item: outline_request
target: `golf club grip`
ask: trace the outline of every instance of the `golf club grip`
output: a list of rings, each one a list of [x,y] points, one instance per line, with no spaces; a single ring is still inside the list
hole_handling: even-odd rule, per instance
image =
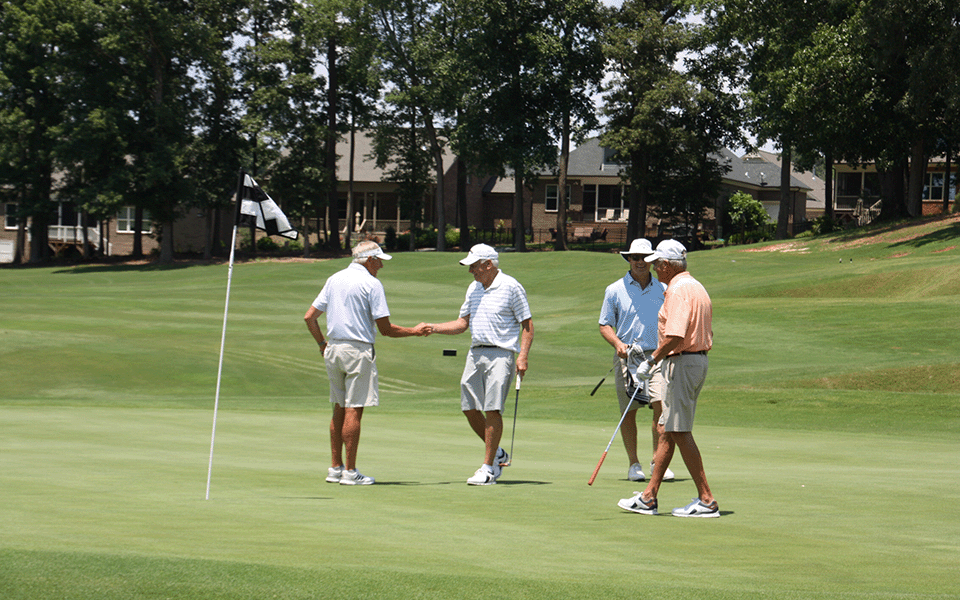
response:
[[[587,484],[592,486],[592,485],[596,478],[601,466],[604,461],[608,451],[605,450],[591,476]]]
[[[518,391],[520,390],[522,378],[518,375],[516,378],[515,388],[517,392]]]
[[[605,380],[605,376],[603,379],[602,378],[595,387],[590,394],[590,397],[594,395]]]

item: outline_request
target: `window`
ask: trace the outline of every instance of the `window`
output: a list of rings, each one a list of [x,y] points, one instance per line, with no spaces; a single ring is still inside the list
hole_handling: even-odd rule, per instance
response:
[[[121,207],[117,214],[117,233],[134,233],[135,217],[136,208],[131,206]],[[144,210],[143,215],[143,219],[141,227],[141,233],[149,233],[152,228],[151,218],[148,212]]]
[[[860,195],[862,184],[862,173],[857,172],[851,173],[838,173],[837,180],[837,197],[848,196],[856,197]]]
[[[5,203],[4,208],[4,225],[5,229],[16,229],[18,226],[17,212],[18,208],[18,203]]]
[[[558,185],[546,185],[545,200],[545,212],[558,212]],[[570,195],[571,191],[570,186],[566,186],[566,207],[569,208]]]
[[[943,200],[944,177],[944,173],[941,172],[937,173],[926,173],[922,195],[923,200]]]

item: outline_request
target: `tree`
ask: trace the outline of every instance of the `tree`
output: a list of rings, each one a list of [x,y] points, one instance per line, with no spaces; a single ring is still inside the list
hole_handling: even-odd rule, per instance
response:
[[[747,232],[758,229],[770,222],[770,216],[761,203],[750,195],[743,192],[736,192],[728,200],[729,209],[728,214],[732,225],[740,230],[742,243],[746,243]]]
[[[556,224],[557,235],[555,249],[567,250],[566,208],[568,199],[566,193],[571,138],[578,142],[583,140],[585,132],[595,129],[598,119],[591,98],[600,86],[604,60],[600,43],[600,33],[602,29],[602,6],[595,0],[571,0],[567,1],[552,1],[548,3],[547,31],[550,36],[547,41],[554,47],[547,54],[554,62],[553,68],[555,89],[552,93],[556,100],[557,113],[553,118],[553,133],[560,141],[560,154],[558,168],[558,206]]]
[[[464,89],[462,112],[453,137],[455,152],[481,173],[505,176],[509,169],[515,180],[513,215],[514,248],[519,251],[526,250],[523,193],[525,184],[533,180],[540,169],[556,163],[556,149],[550,135],[552,115],[558,114],[550,64],[549,48],[543,24],[547,17],[546,4],[541,0],[470,0],[470,10],[462,9],[464,28],[463,44],[458,47],[457,68],[470,77]]]
[[[642,236],[646,226],[647,211],[653,197],[659,192],[664,195],[670,192],[664,180],[680,163],[685,134],[678,117],[689,109],[691,94],[687,78],[673,67],[680,53],[689,46],[691,38],[682,21],[686,8],[682,3],[662,3],[651,0],[626,0],[610,21],[604,36],[604,51],[611,69],[612,79],[605,91],[603,112],[610,118],[601,139],[601,144],[615,151],[624,167],[623,176],[629,181],[630,189],[627,237],[633,239]]]
[[[458,25],[454,6],[427,0],[396,0],[377,3],[377,28],[380,38],[380,55],[384,82],[388,88],[384,98],[387,108],[379,114],[378,121],[391,123],[388,128],[396,127],[392,113],[405,115],[416,114],[407,121],[423,128],[423,133],[404,137],[409,139],[422,138],[424,143],[422,149],[432,162],[433,170],[432,182],[434,189],[435,222],[437,226],[436,249],[442,251],[446,249],[445,240],[446,217],[445,212],[443,155],[445,142],[440,133],[446,121],[456,110],[458,76],[446,68],[452,59],[452,49]],[[407,153],[416,149],[402,144],[404,160],[413,160]]]
[[[77,2],[50,0],[25,0],[21,2],[7,2],[0,5],[0,122],[0,182],[13,188],[19,206],[18,217],[23,224],[29,218],[31,225],[30,263],[42,261],[49,255],[48,228],[54,209],[52,198],[56,148],[60,142],[60,127],[66,107],[63,85],[66,58],[63,48],[73,34],[74,17],[70,14]]]

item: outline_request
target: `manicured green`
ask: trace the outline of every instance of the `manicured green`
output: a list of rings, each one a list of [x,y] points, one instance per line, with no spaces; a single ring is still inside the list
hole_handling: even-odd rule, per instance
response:
[[[537,329],[530,370],[521,390],[514,463],[495,487],[473,488],[464,483],[480,463],[482,448],[459,412],[458,383],[469,336],[378,340],[382,406],[365,414],[360,469],[378,480],[374,487],[348,488],[322,482],[329,459],[325,372],[301,317],[326,278],[347,260],[243,263],[234,267],[210,500],[205,492],[227,274],[227,265],[108,265],[0,269],[0,599],[520,598],[960,598],[960,522],[952,510],[960,500],[960,231],[953,219],[902,229],[894,228],[692,253],[689,266],[714,298],[715,347],[694,430],[723,516],[716,521],[623,513],[615,503],[643,486],[625,481],[626,459],[617,439],[593,487],[585,485],[619,418],[610,378],[592,399],[588,393],[609,368],[612,352],[596,331],[602,288],[625,272],[626,264],[615,254],[581,252],[502,254],[502,268],[526,285]],[[454,319],[470,278],[456,253],[397,253],[381,272],[395,323]],[[673,466],[679,479],[661,488],[661,513],[686,503],[696,493],[678,455]],[[509,444],[512,392],[504,442]]]

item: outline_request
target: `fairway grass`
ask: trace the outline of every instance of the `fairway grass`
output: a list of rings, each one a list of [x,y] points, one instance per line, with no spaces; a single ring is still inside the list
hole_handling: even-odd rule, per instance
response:
[[[911,227],[884,226],[831,236],[692,253],[689,267],[713,298],[715,343],[694,431],[723,517],[719,519],[678,519],[666,515],[697,493],[678,455],[672,466],[678,481],[663,484],[657,518],[624,512],[615,504],[644,485],[627,481],[622,443],[616,439],[593,487],[587,481],[619,419],[611,379],[592,397],[588,394],[610,367],[612,352],[596,331],[603,289],[627,270],[619,255],[581,252],[502,254],[502,268],[526,286],[537,332],[520,398],[513,464],[494,487],[467,487],[483,451],[459,410],[458,385],[469,335],[377,340],[382,406],[366,412],[358,467],[378,484],[359,488],[326,484],[329,408],[324,367],[301,318],[325,279],[347,261],[267,261],[236,264],[227,330],[210,495],[205,498],[227,273],[226,265],[89,265],[0,270],[0,567],[0,600],[414,598],[924,599],[960,598],[960,520],[952,513],[960,498],[960,231],[954,219]],[[397,253],[381,272],[394,324],[455,319],[470,277],[456,253]]]
[[[956,568],[958,520],[942,518],[944,497],[957,497],[957,443],[908,440],[868,434],[831,435],[703,426],[697,436],[723,515],[719,521],[642,516],[621,511],[615,503],[640,485],[626,481],[621,453],[611,453],[593,487],[585,483],[613,428],[546,421],[522,421],[513,463],[494,487],[465,486],[481,448],[460,416],[374,415],[364,421],[363,470],[379,479],[375,486],[359,488],[326,484],[322,412],[226,412],[220,421],[210,500],[203,500],[210,414],[194,410],[71,408],[44,411],[24,407],[0,409],[5,443],[0,496],[4,511],[0,596],[8,599],[171,597],[193,598],[634,597],[638,594],[676,598],[955,597],[956,581],[943,576]],[[677,481],[664,484],[660,496],[662,513],[687,502],[695,489],[680,466]],[[902,498],[896,511],[885,499]],[[365,585],[345,585],[360,577]]]

